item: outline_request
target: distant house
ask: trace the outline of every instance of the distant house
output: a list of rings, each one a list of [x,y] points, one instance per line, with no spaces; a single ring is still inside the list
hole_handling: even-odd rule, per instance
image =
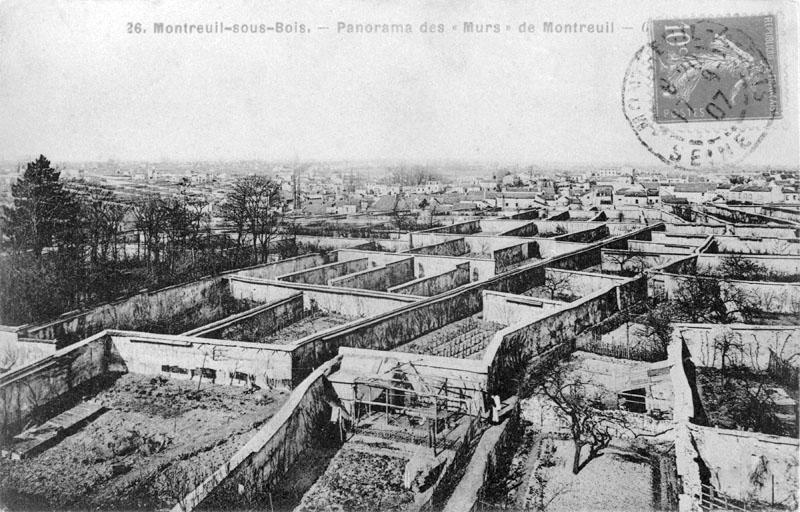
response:
[[[580,196],[580,200],[584,207],[588,208],[595,207],[612,206],[614,197],[613,187],[609,186],[595,186],[586,193]]]
[[[739,185],[731,189],[730,193],[729,200],[734,200],[742,202],[758,203],[765,203],[778,202],[784,199],[782,188],[776,185],[771,187],[770,186],[748,185]]]
[[[702,183],[677,183],[672,188],[672,195],[679,198],[683,198],[692,203],[701,203],[711,201],[715,195],[715,191],[717,187],[717,183],[700,182]]]
[[[508,210],[519,209],[528,209],[544,205],[543,200],[547,199],[539,196],[541,195],[531,192],[503,192],[497,195],[497,203],[500,208]]]

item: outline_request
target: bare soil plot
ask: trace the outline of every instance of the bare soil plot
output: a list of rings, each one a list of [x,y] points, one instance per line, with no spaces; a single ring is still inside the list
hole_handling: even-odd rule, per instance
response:
[[[535,474],[530,474],[534,481],[530,486],[526,502],[527,508],[534,507],[541,494],[548,512],[603,511],[631,511],[640,512],[654,510],[652,499],[652,469],[648,460],[632,453],[611,448],[605,449],[603,455],[591,461],[576,476],[571,471],[574,448],[572,441],[548,439],[542,441],[539,458],[549,442],[556,449],[552,454],[552,465],[548,467],[544,466],[539,468],[544,485],[535,482]]]
[[[369,451],[369,447],[360,449],[350,444],[345,444],[329,464],[326,471],[304,496],[296,512],[350,511],[357,512],[390,511],[404,511],[414,504],[414,493],[403,487],[403,473],[408,459],[403,452],[398,451],[397,456],[392,456],[385,449],[379,452]]]
[[[279,344],[288,344],[315,333],[348,323],[353,320],[352,318],[334,313],[324,312],[320,312],[291,324],[276,332],[257,341],[262,343]]]
[[[439,329],[433,331],[395,349],[397,351],[448,357],[455,357],[465,359],[476,359],[481,358],[486,347],[491,341],[495,333],[506,326],[498,323],[484,321],[476,315],[449,324]]]
[[[102,414],[49,449],[30,459],[18,461],[0,460],[0,504],[10,510],[147,510],[169,508],[204,478],[232,456],[278,409],[289,395],[283,391],[258,391],[251,393],[244,388],[202,383],[199,390],[197,381],[170,380],[158,376],[123,374],[109,387],[92,398],[107,408]]]

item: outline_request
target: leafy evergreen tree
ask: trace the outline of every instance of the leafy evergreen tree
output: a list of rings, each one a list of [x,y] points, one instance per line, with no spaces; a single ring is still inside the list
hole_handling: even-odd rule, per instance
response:
[[[17,251],[32,251],[38,258],[46,247],[75,241],[70,239],[75,233],[78,224],[79,212],[76,202],[69,191],[65,190],[60,179],[60,172],[51,167],[50,161],[42,155],[36,161],[28,163],[25,173],[12,187],[12,195],[14,199],[14,207],[3,207],[3,231],[8,238],[13,249]]]

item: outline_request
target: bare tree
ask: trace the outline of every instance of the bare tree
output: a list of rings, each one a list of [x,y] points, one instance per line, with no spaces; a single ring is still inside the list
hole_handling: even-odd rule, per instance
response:
[[[223,218],[234,226],[237,230],[238,242],[241,247],[244,233],[249,237],[255,261],[259,262],[259,253],[262,261],[266,261],[269,254],[272,240],[278,235],[282,220],[280,188],[277,183],[265,176],[249,176],[240,178],[233,184],[233,188],[228,194],[222,209]]]
[[[162,238],[167,226],[168,211],[166,201],[158,196],[152,195],[137,202],[133,207],[133,213],[136,219],[136,227],[143,238],[146,252],[146,257],[149,269],[152,264],[159,264],[161,251]]]
[[[571,278],[570,274],[556,271],[547,271],[543,286],[548,293],[549,291],[549,298],[552,300],[565,297],[570,290]]]
[[[751,294],[742,289],[735,286],[722,286],[719,279],[693,276],[685,279],[677,289],[673,303],[676,316],[679,320],[686,320],[697,323],[701,322],[727,324],[737,321],[749,322],[759,314],[759,310]]]
[[[619,266],[618,273],[621,275],[636,275],[642,273],[647,267],[643,254],[639,251],[621,250],[620,251],[610,252],[604,252],[604,257],[611,262]]]
[[[607,413],[599,398],[590,394],[587,389],[587,384],[579,376],[569,375],[569,368],[561,363],[540,368],[532,378],[535,393],[550,400],[555,406],[557,413],[567,420],[574,445],[572,472],[576,475],[592,460],[602,455],[602,450],[607,447],[612,439],[612,426],[621,424],[622,420]],[[582,461],[581,457],[584,446],[589,448],[588,457]]]

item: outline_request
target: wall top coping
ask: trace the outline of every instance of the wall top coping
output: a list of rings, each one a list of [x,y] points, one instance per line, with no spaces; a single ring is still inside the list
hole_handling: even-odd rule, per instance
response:
[[[652,273],[686,280],[691,279],[703,278],[704,279],[712,279],[723,282],[735,284],[740,283],[772,287],[791,288],[800,287],[800,282],[788,282],[766,281],[758,281],[736,280],[721,278],[711,276],[693,275],[671,273],[660,270],[653,270]],[[696,257],[697,255],[691,256]]]
[[[319,291],[338,294],[369,297],[374,298],[390,299],[400,302],[414,303],[418,301],[419,297],[356,288],[340,287],[334,287],[326,285],[321,285],[274,280],[263,278],[258,278],[243,276],[230,276],[225,279],[246,283],[270,285],[285,288],[290,288],[302,290]]]
[[[446,369],[463,371],[480,374],[486,374],[488,370],[487,366],[481,360],[463,359],[395,351],[386,351],[348,347],[339,347],[339,357],[390,359],[394,359],[411,362],[416,365]]]

